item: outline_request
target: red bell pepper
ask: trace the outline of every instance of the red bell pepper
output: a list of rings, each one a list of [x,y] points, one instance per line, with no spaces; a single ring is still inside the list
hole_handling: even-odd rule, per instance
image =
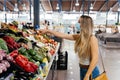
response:
[[[20,54],[15,58],[16,63],[20,66],[23,67],[27,65],[28,63],[28,59],[24,56]]]
[[[28,63],[33,67],[35,71],[38,69],[38,66],[31,62]]]
[[[10,55],[10,56],[14,58],[18,56],[18,50],[15,50],[11,52]]]
[[[34,68],[28,63],[28,65],[27,63],[24,67],[24,70],[28,72],[35,72]]]

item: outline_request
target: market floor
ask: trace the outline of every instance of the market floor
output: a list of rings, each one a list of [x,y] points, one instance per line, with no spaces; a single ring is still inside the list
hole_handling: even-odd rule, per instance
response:
[[[67,49],[68,53],[68,69],[66,70],[57,70],[53,73],[55,74],[53,80],[80,80],[79,65],[78,58],[74,51],[74,43],[73,41],[65,40],[64,39],[64,44],[63,51],[66,51]],[[120,49],[112,49],[106,48],[100,45],[99,44],[100,51],[102,54],[102,55],[104,62],[105,67],[107,74],[109,80],[120,80],[119,73],[120,75]],[[103,70],[101,63],[101,59],[99,57],[99,61],[98,66],[100,70],[101,73]],[[47,80],[52,80],[51,74],[52,76],[52,72],[51,70],[48,76]]]

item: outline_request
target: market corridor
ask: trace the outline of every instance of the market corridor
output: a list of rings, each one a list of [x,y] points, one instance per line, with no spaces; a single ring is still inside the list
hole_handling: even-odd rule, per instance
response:
[[[64,39],[64,44],[63,51],[67,50],[68,52],[68,69],[66,70],[59,70],[55,71],[55,74],[53,79],[56,80],[80,80],[79,77],[80,77],[79,72],[78,58],[75,53],[74,50],[74,43],[73,41],[65,40]],[[108,75],[109,80],[119,80],[120,78],[119,76],[120,72],[119,68],[120,66],[120,49],[108,49],[100,45],[99,44],[100,51],[101,51],[104,62],[105,68],[107,72],[107,77]],[[101,72],[104,70],[102,70],[101,61],[99,57],[99,61],[98,65]],[[47,79],[48,80],[52,79],[50,77],[50,72],[49,75]]]

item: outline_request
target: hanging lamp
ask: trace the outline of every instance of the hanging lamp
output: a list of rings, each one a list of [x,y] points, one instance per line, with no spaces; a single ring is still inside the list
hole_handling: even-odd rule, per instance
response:
[[[78,0],[76,0],[75,6],[79,6]]]
[[[14,11],[18,12],[18,10],[19,12],[18,7],[16,2],[15,5]]]
[[[93,4],[91,2],[90,9],[91,11],[93,8]]]
[[[57,3],[56,9],[59,10],[59,4]]]

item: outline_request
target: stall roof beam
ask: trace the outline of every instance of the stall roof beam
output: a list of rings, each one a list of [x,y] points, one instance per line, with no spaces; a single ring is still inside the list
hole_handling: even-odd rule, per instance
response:
[[[70,11],[74,10],[73,9],[73,0],[71,0],[71,4]]]
[[[111,9],[112,7],[112,11],[114,7],[115,8],[118,4],[118,2],[116,2],[116,3],[112,5],[112,6],[109,10],[110,13]]]
[[[40,4],[44,12],[45,12],[45,10],[44,3],[43,5],[41,0],[40,0]]]
[[[7,0],[6,3],[8,3],[12,8],[13,9],[14,9],[14,5],[12,4]],[[9,10],[12,10],[9,8],[8,6]]]
[[[116,2],[113,6],[112,8],[115,8],[119,3],[120,2]]]
[[[4,1],[3,3],[1,2],[0,1],[0,5],[3,6],[4,9]],[[11,10],[6,7],[6,10],[9,11]],[[3,10],[3,9],[2,8],[2,10]]]
[[[53,11],[53,7],[51,1],[52,0],[48,0],[48,2],[51,8],[51,11]]]
[[[95,4],[97,0],[94,0],[93,7],[94,9]]]
[[[101,12],[103,8],[107,3],[109,0],[106,0],[99,10],[99,12]]]

